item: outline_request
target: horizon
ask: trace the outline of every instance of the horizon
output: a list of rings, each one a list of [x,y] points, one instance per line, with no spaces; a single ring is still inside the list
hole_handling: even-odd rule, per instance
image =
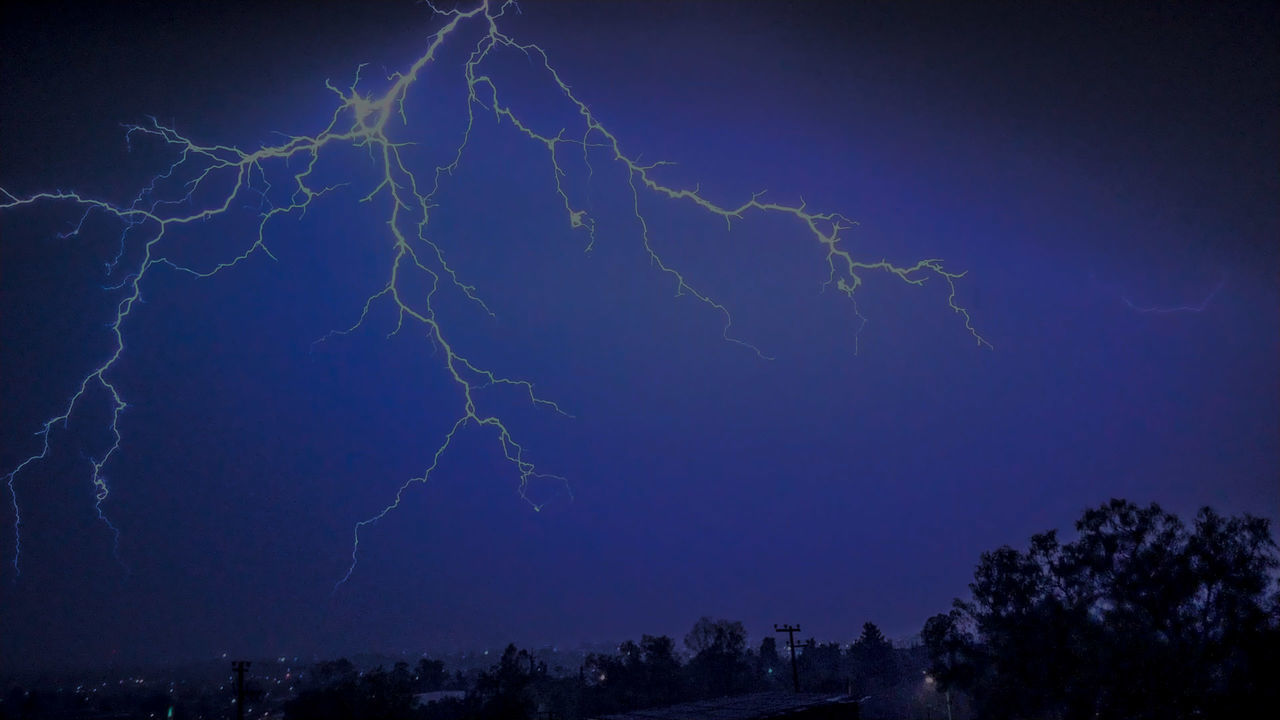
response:
[[[418,650],[385,650],[371,649],[331,655],[312,654],[308,657],[299,654],[248,656],[223,653],[212,656],[167,659],[110,665],[76,666],[47,666],[36,669],[8,669],[0,677],[11,680],[30,681],[37,679],[48,682],[101,674],[128,672],[158,673],[196,670],[228,672],[232,661],[247,660],[256,668],[261,664],[290,664],[297,661],[304,669],[322,662],[346,659],[362,670],[389,667],[394,661],[424,659],[443,660],[447,671],[463,669],[461,665],[450,665],[449,660],[462,658],[472,662],[466,666],[469,671],[488,668],[497,662],[503,650],[509,645],[537,654],[550,653],[584,656],[605,651],[616,652],[621,643],[639,640],[642,635],[665,636],[675,641],[675,655],[686,662],[694,655],[683,644],[683,633],[678,636],[643,632],[614,641],[604,640],[580,642],[571,647],[551,645],[522,645],[514,642],[496,646],[449,650],[438,648]],[[907,650],[921,646],[918,634],[900,637],[885,635],[894,649]],[[777,635],[754,636],[748,632],[748,652],[757,652],[763,638]],[[820,644],[834,643],[847,650],[856,637],[847,641],[813,638]],[[806,648],[797,646],[797,656]],[[785,648],[785,642],[779,642],[779,648]],[[803,633],[807,641],[810,634]]]

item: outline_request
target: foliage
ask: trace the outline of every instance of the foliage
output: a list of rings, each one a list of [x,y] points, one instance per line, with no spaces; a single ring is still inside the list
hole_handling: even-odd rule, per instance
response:
[[[524,650],[518,650],[514,644],[508,644],[498,664],[481,674],[476,684],[475,695],[482,704],[480,717],[518,720],[531,717],[537,708],[537,704],[530,687],[538,679],[547,675],[545,664],[537,663],[531,654]]]
[[[1076,524],[1077,539],[1062,545],[1053,530],[1033,537],[1026,552],[1006,546],[983,554],[975,572],[970,601],[956,601],[953,611],[928,619],[921,634],[930,656],[931,672],[941,687],[968,689],[983,716],[997,718],[1054,716],[1065,718],[1206,718],[1239,716],[1251,707],[1276,706],[1276,689],[1264,677],[1265,660],[1280,651],[1280,620],[1274,572],[1280,562],[1266,520],[1250,516],[1226,518],[1205,507],[1197,515],[1192,528],[1154,504],[1143,509],[1124,500],[1116,500],[1087,511]]]
[[[288,720],[305,718],[309,720],[350,720],[356,718],[380,718],[384,720],[410,720],[419,716],[413,709],[413,676],[407,663],[397,662],[391,671],[380,668],[360,674],[349,660],[322,662],[312,669],[308,686],[301,690],[297,696],[285,704],[284,717]]]
[[[415,692],[430,692],[443,690],[450,680],[443,661],[421,658],[415,668],[414,675]]]
[[[746,629],[740,621],[719,620],[703,617],[697,621],[685,639],[685,647],[694,654],[687,668],[689,682],[695,696],[702,697],[716,697],[740,694],[752,688],[752,677],[746,655]]]
[[[877,693],[898,683],[902,675],[897,663],[893,647],[874,623],[866,622],[859,638],[851,646],[849,652],[849,663],[852,675],[857,684],[856,691],[860,694]]]
[[[676,703],[686,698],[686,682],[681,664],[675,653],[675,644],[671,637],[644,635],[639,644],[629,640],[620,645],[616,655],[593,654],[588,656],[585,666],[585,676],[589,683],[589,706],[598,714],[617,712]]]
[[[762,640],[759,650],[752,659],[755,664],[755,674],[761,689],[776,689],[781,687],[789,675],[788,666],[779,654],[776,637],[768,636]]]

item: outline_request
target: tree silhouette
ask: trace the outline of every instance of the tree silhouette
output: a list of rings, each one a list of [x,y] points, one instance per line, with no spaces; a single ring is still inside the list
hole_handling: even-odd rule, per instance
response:
[[[772,636],[767,636],[762,639],[758,654],[755,659],[757,664],[757,681],[762,689],[777,689],[785,686],[787,674],[785,661],[779,655],[776,638]]]
[[[430,692],[443,690],[449,680],[443,661],[424,658],[420,659],[414,669],[414,683],[416,692]]]
[[[1053,530],[1033,537],[1025,553],[1006,546],[983,554],[971,584],[972,600],[956,601],[954,611],[928,619],[922,633],[935,679],[944,686],[969,689],[984,717],[1057,716],[1068,718],[1187,718],[1238,717],[1248,709],[1276,704],[1278,692],[1263,671],[1280,652],[1280,618],[1274,571],[1280,564],[1267,520],[1246,515],[1228,519],[1205,507],[1197,515],[1192,528],[1154,504],[1143,509],[1127,501],[1116,500],[1087,511],[1076,524],[1077,539],[1062,545]]]
[[[854,690],[860,694],[877,693],[896,683],[900,675],[892,645],[874,623],[866,622],[858,639],[850,646],[848,656],[849,673],[854,684]]]
[[[345,659],[320,663],[313,667],[298,695],[284,704],[284,717],[288,720],[350,720],[354,718],[379,718],[383,720],[409,720],[417,716],[413,708],[412,674],[407,663],[397,662],[390,672],[381,667],[360,674],[351,662]]]
[[[751,686],[751,675],[746,656],[746,630],[740,621],[714,620],[708,617],[701,617],[684,639],[686,648],[694,654],[686,669],[692,687],[698,696],[709,697],[732,695],[747,691]]]
[[[675,656],[675,644],[671,637],[644,635],[639,644],[629,640],[621,644],[617,654],[590,654],[584,665],[584,676],[588,683],[588,705],[594,714],[608,714],[676,703],[686,699],[686,688],[679,659]]]
[[[839,643],[814,643],[804,648],[797,660],[802,692],[832,692],[843,691],[846,687],[849,674],[846,667],[846,659]]]
[[[536,676],[545,675],[545,666],[539,668],[531,661],[531,657],[527,651],[517,649],[514,644],[509,644],[504,651],[498,664],[481,674],[476,683],[476,694],[482,703],[481,717],[518,720],[531,717],[537,708],[529,689]]]

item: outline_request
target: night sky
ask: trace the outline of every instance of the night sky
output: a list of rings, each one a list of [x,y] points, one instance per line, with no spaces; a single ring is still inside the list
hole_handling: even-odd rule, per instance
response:
[[[545,150],[481,109],[460,166],[439,192],[428,231],[495,316],[446,289],[436,308],[456,349],[495,372],[529,381],[568,416],[531,405],[508,387],[482,389],[484,410],[501,415],[539,470],[566,478],[531,483],[527,503],[491,429],[463,429],[426,485],[411,485],[399,508],[361,534],[359,563],[346,583],[354,524],[383,510],[404,480],[424,471],[461,409],[437,348],[416,327],[392,337],[395,312],[377,303],[356,333],[313,342],[358,320],[363,301],[386,283],[392,258],[386,195],[361,204],[377,180],[366,152],[336,149],[319,172],[325,184],[350,183],[266,228],[275,261],[260,253],[208,280],[153,266],[124,329],[125,354],[109,374],[127,402],[102,508],[120,535],[96,518],[90,461],[110,446],[108,396],[90,391],[66,427],[52,432],[50,457],[13,478],[21,519],[20,575],[15,569],[14,508],[0,508],[0,669],[249,656],[555,645],[685,632],[700,615],[743,620],[756,643],[778,622],[799,623],[819,639],[849,642],[867,620],[904,639],[965,590],[980,553],[1071,522],[1113,496],[1190,515],[1200,506],[1280,520],[1280,71],[1276,4],[1071,4],[527,3],[500,24],[517,41],[539,44],[576,95],[641,163],[669,160],[660,180],[734,207],[767,188],[765,198],[857,219],[845,246],[862,260],[943,258],[987,348],[974,341],[936,277],[918,288],[872,273],[853,304],[828,287],[821,247],[797,221],[750,213],[731,227],[685,203],[640,194],[652,244],[664,261],[733,313],[733,333],[773,360],[722,338],[722,316],[685,294],[646,257],[623,166],[562,149],[565,191],[597,220],[595,244],[567,223]],[[360,63],[368,93],[418,58],[441,21],[418,3],[133,3],[46,3],[6,10],[0,31],[0,187],[17,196],[58,189],[124,204],[175,157],[153,141],[126,146],[124,125],[154,117],[200,144],[253,148],[324,129],[339,99],[323,83],[348,88]],[[0,471],[41,450],[37,432],[112,349],[109,329],[126,271],[106,275],[122,226],[99,214],[67,238],[82,213],[65,201],[0,211]],[[467,117],[461,67],[481,28],[469,25],[422,77],[393,136],[414,146],[424,178],[454,150]],[[487,68],[516,115],[542,133],[581,137],[582,123],[535,60],[507,50]],[[253,198],[241,197],[229,216],[174,231],[165,252],[201,268],[235,257],[254,241]],[[138,260],[143,235],[130,235],[124,258]],[[266,173],[281,188],[290,180],[279,163]]]

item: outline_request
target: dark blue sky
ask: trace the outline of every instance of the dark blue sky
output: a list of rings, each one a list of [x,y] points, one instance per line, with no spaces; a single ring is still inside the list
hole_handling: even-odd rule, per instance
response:
[[[335,149],[318,173],[350,185],[267,227],[275,262],[260,254],[208,280],[153,266],[124,330],[125,354],[109,375],[131,406],[121,418],[122,446],[104,470],[122,564],[112,557],[112,532],[95,517],[89,460],[109,447],[107,396],[93,392],[52,438],[51,455],[13,480],[22,516],[21,576],[13,570],[14,534],[0,533],[1,666],[211,657],[548,644],[684,633],[701,614],[744,620],[757,642],[777,622],[798,622],[821,638],[849,641],[867,619],[904,638],[965,590],[980,552],[1072,521],[1114,495],[1188,514],[1203,505],[1280,520],[1279,80],[1276,6],[1182,4],[1118,11],[1106,4],[549,4],[530,1],[501,25],[516,41],[536,43],[632,158],[677,161],[659,179],[733,206],[768,188],[768,199],[842,213],[862,223],[844,241],[858,258],[908,264],[935,257],[964,272],[956,298],[994,349],[976,346],[936,279],[917,288],[872,273],[857,298],[866,326],[826,279],[820,245],[795,221],[750,214],[731,228],[689,206],[640,195],[652,243],[664,260],[733,313],[735,332],[774,360],[721,339],[721,316],[676,289],[645,255],[623,167],[565,151],[565,191],[598,221],[595,246],[567,225],[544,149],[482,113],[460,167],[438,194],[429,232],[496,317],[446,291],[436,305],[451,343],[486,369],[527,380],[573,417],[536,409],[505,388],[481,390],[485,412],[500,413],[540,469],[568,479],[529,487],[545,510],[532,511],[491,430],[463,430],[427,485],[411,486],[399,508],[362,534],[359,565],[344,585],[354,523],[380,512],[406,478],[422,473],[461,408],[437,349],[416,329],[386,340],[395,313],[377,304],[363,329],[312,348],[314,340],[352,323],[389,274],[388,202],[359,203],[374,177],[369,155]],[[124,203],[173,157],[152,142],[126,149],[122,125],[155,116],[199,143],[254,148],[323,129],[337,101],[323,80],[345,87],[362,61],[369,93],[418,57],[440,21],[414,3],[221,6],[154,2],[122,11],[83,3],[6,11],[0,43],[0,187],[18,196],[59,189]],[[69,203],[0,211],[0,349],[4,386],[0,463],[5,472],[39,449],[38,430],[110,351],[116,277],[102,271],[118,248],[119,226],[98,215],[75,238],[58,238],[80,215]],[[408,100],[409,126],[392,129],[426,174],[451,153],[466,117],[461,65],[476,36],[447,45]],[[538,132],[581,136],[581,122],[534,62],[507,52],[488,67],[506,102]],[[255,233],[242,197],[233,215],[175,232],[165,252],[201,267],[242,253]],[[278,164],[266,176],[281,188],[289,181]],[[124,255],[138,261],[139,234]]]

